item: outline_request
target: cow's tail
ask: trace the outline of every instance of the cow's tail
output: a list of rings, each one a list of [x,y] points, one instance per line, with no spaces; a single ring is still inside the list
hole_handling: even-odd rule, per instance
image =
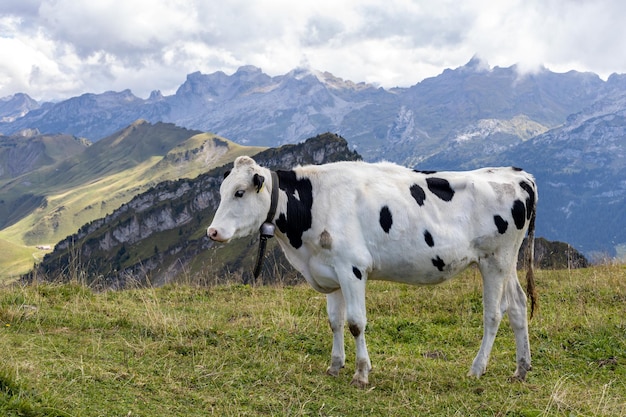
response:
[[[531,305],[530,319],[532,319],[535,311],[538,308],[537,299],[538,298],[534,280],[534,255],[535,233],[535,227],[536,207],[534,207],[532,213],[528,230],[527,243],[526,247],[527,253],[527,272],[526,276],[527,282],[527,293],[530,299]]]

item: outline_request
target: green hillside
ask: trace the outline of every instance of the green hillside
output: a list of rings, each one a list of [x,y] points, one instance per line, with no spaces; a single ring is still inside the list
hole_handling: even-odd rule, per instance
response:
[[[626,318],[624,311],[626,284],[624,266],[604,266],[587,269],[536,272],[541,308],[529,325],[533,367],[525,382],[510,381],[515,365],[514,335],[506,319],[501,324],[486,374],[479,379],[466,376],[482,336],[482,291],[478,271],[470,269],[455,280],[435,287],[416,287],[384,282],[368,282],[367,302],[368,312],[367,342],[373,368],[368,389],[361,390],[349,385],[354,371],[354,341],[346,329],[346,368],[335,378],[324,374],[330,360],[332,337],[327,321],[325,297],[304,285],[290,287],[229,284],[220,286],[172,285],[159,288],[95,292],[79,283],[5,287],[0,293],[0,416],[67,416],[401,416],[626,416]]]
[[[127,128],[94,144],[79,155],[72,156],[52,166],[44,167],[21,176],[0,187],[0,208],[4,209],[3,223],[0,238],[19,246],[53,245],[60,240],[74,233],[84,224],[107,215],[137,195],[163,181],[181,178],[193,178],[206,171],[231,161],[237,156],[243,154],[253,155],[263,148],[243,147],[208,133],[188,130],[164,123],[150,124],[144,121],[138,121]],[[20,256],[22,262],[28,257]]]
[[[22,136],[18,135],[9,137],[0,135],[0,186],[14,178],[43,167],[52,165],[71,156],[80,154],[86,150],[90,144],[87,140],[64,134],[52,134],[44,135],[35,134]]]
[[[33,247],[27,247],[9,242],[0,238],[0,283],[5,282],[10,282],[19,278],[20,275],[26,273],[33,267],[33,263],[41,260],[47,251]]]

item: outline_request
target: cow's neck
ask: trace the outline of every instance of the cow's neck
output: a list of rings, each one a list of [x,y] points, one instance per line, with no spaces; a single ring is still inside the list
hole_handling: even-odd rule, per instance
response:
[[[261,271],[263,260],[265,252],[267,239],[273,237],[275,233],[275,220],[279,197],[279,180],[275,171],[270,171],[270,175],[272,184],[270,192],[271,196],[270,207],[265,221],[260,228],[260,233],[259,250],[255,267],[253,273],[255,278],[257,278]]]
[[[302,237],[304,232],[312,227],[312,206],[313,200],[312,185],[310,179],[304,176],[299,178],[294,171],[277,171],[280,191],[275,219],[275,223],[281,233],[285,235],[290,245],[296,249],[302,246]]]
[[[279,179],[277,174],[275,171],[271,171],[272,188],[271,189],[271,199],[270,206],[266,220],[267,223],[274,223],[276,215],[277,208],[279,197]]]

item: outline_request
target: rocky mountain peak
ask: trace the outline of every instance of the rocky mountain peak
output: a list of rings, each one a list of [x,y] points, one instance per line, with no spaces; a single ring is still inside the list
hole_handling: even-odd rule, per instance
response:
[[[478,55],[476,53],[467,63],[459,68],[460,70],[467,71],[489,71],[491,67],[487,61]]]
[[[161,101],[165,99],[160,90],[153,90],[150,94],[148,101],[152,102],[157,101]]]
[[[262,75],[264,74],[261,68],[259,68],[253,65],[245,65],[238,68],[234,75],[241,77],[250,76]]]
[[[188,75],[185,83],[180,86],[175,95],[179,101],[188,98],[199,98],[205,102],[229,100],[246,93],[253,89],[261,87],[271,82],[271,77],[263,73],[261,69],[253,66],[243,66],[230,76],[220,71],[210,74],[204,74],[197,72]]]
[[[17,93],[8,97],[0,98],[0,122],[6,123],[10,123],[26,115],[27,113],[40,107],[39,103],[26,94],[22,93]]]

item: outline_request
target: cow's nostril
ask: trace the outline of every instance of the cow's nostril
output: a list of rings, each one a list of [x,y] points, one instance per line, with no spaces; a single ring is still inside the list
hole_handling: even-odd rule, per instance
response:
[[[218,234],[218,233],[217,229],[213,228],[209,228],[207,231],[208,236],[212,239],[216,238]]]

